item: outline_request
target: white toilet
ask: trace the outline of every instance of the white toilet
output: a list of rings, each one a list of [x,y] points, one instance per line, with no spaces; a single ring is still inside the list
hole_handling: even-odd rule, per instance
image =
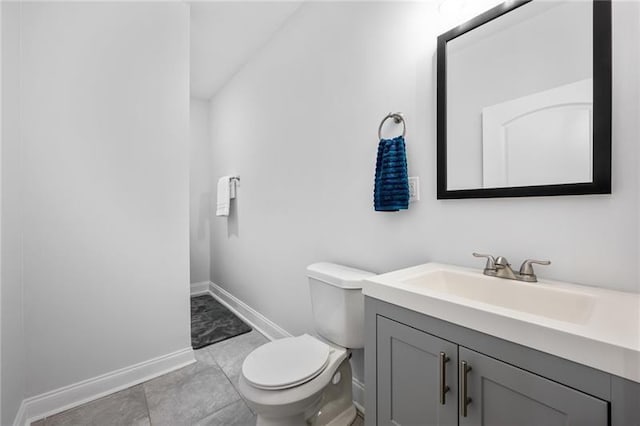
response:
[[[331,263],[315,263],[307,268],[315,328],[320,337],[305,335],[277,340],[259,347],[249,354],[244,362],[239,380],[239,389],[248,404],[257,414],[257,426],[294,426],[315,425],[347,426],[355,419],[356,412],[352,399],[352,377],[349,359],[351,354],[350,349],[364,347],[364,302],[362,292],[362,280],[375,274]]]

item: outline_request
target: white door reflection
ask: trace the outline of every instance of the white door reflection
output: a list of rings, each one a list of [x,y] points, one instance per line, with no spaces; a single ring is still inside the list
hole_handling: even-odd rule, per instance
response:
[[[483,180],[482,187],[487,188],[586,182],[592,182],[592,152],[593,130],[592,78],[579,81],[486,107],[482,109],[482,170]]]

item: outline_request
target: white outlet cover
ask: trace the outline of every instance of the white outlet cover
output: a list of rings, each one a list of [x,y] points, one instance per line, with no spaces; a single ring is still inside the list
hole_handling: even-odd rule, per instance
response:
[[[420,196],[419,177],[415,176],[417,177],[409,177],[409,187],[410,197],[409,201],[412,202],[418,201],[420,200]]]

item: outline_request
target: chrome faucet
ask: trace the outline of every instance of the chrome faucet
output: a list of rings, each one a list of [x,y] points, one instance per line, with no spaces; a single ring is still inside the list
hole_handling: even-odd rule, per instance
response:
[[[544,261],[529,259],[523,262],[518,273],[514,272],[506,258],[499,256],[495,258],[491,255],[472,253],[474,257],[480,257],[488,259],[483,272],[485,275],[527,282],[537,282],[537,277],[534,273],[532,264],[549,265],[551,261]]]

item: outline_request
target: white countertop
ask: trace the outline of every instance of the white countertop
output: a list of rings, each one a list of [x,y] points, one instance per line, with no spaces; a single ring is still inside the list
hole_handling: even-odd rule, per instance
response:
[[[433,262],[368,278],[362,291],[365,295],[424,314],[573,361],[640,383],[640,294],[624,292],[561,282],[541,280],[537,283],[525,283],[482,275],[482,270],[472,269],[434,263]],[[560,293],[577,294],[590,303],[583,317],[571,322],[531,313],[540,309],[533,309],[528,312],[523,300],[518,301],[525,309],[511,309],[495,304],[482,302],[421,284],[418,278],[430,273],[451,272],[478,281],[477,286],[503,284],[521,285],[525,290],[535,292],[537,287]],[[499,284],[488,280],[500,280]]]

